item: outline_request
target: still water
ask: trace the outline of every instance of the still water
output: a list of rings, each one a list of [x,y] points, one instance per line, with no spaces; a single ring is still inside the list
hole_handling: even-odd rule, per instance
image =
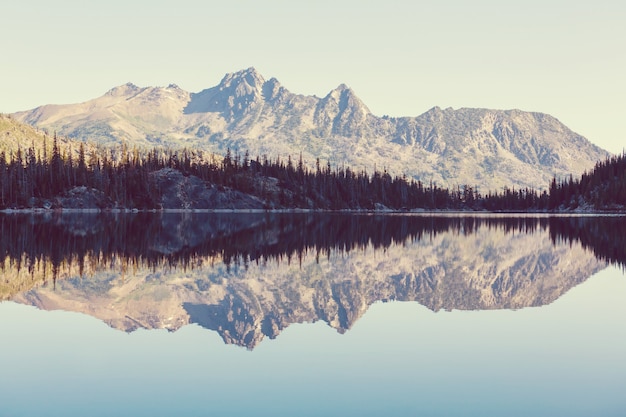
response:
[[[226,213],[0,215],[0,397],[0,416],[208,416],[212,415],[273,416],[371,416],[386,415],[463,416],[626,416],[626,306],[625,300],[626,221],[624,217],[544,217]]]

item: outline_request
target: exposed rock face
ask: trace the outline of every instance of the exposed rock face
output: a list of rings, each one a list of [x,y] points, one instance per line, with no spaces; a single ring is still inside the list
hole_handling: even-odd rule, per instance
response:
[[[261,200],[253,196],[228,188],[206,183],[199,178],[191,175],[185,176],[179,171],[169,168],[165,168],[150,174],[155,188],[155,194],[148,197],[156,200],[149,205],[159,209],[180,210],[263,209],[264,205]],[[28,206],[34,208],[57,209],[94,210],[103,210],[119,208],[115,202],[101,191],[83,186],[79,186],[71,189],[59,196],[49,200],[32,198]],[[126,209],[134,207],[121,207]]]
[[[91,189],[84,186],[79,186],[71,189],[59,197],[55,198],[50,208],[46,206],[47,202],[45,200],[42,205],[45,208],[83,209],[109,209],[114,207],[113,201],[109,198],[105,196],[103,192],[95,189]]]
[[[185,176],[179,171],[170,168],[166,168],[151,174],[157,188],[159,197],[158,205],[164,209],[263,209],[262,201],[249,195],[234,190],[205,183],[196,176]]]
[[[142,146],[186,146],[223,154],[229,148],[236,152],[283,157],[301,155],[311,166],[316,158],[369,171],[384,167],[394,175],[406,174],[424,182],[434,181],[440,185],[453,186],[465,184],[493,190],[506,186],[547,188],[552,177],[577,176],[609,155],[549,115],[515,110],[459,109],[441,109],[436,107],[417,117],[388,118],[374,116],[350,88],[342,84],[322,98],[292,94],[273,78],[267,81],[253,68],[224,76],[219,85],[196,93],[188,93],[175,86],[142,88],[129,84],[112,89],[102,97],[81,104],[57,106],[49,105],[14,114],[16,118],[31,124],[56,130],[70,137],[102,143],[125,143]]]

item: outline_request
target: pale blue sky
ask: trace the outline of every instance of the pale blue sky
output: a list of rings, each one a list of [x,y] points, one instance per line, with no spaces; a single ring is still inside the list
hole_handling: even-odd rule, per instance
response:
[[[141,86],[177,84],[192,93],[216,85],[225,73],[255,66],[266,78],[275,77],[293,93],[323,96],[342,82],[351,87],[375,115],[416,116],[433,107],[477,107],[537,111],[551,114],[576,131],[609,151],[620,152],[626,145],[626,135],[622,128],[626,107],[626,2],[614,0],[581,1],[533,0],[510,2],[483,0],[416,1],[318,0],[313,2],[241,0],[227,2],[202,0],[152,1],[112,0],[105,2],[23,0],[0,4],[2,51],[0,55],[0,112],[9,113],[51,103],[75,103],[98,97],[111,88],[129,81]]]

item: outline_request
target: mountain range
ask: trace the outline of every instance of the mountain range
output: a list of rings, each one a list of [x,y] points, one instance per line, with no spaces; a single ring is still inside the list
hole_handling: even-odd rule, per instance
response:
[[[79,104],[47,105],[11,115],[18,120],[78,140],[107,145],[124,143],[132,147],[189,148],[224,155],[229,148],[234,154],[285,158],[301,156],[308,166],[313,166],[318,158],[335,166],[348,166],[358,171],[388,170],[389,174],[409,177],[450,187],[467,184],[484,192],[508,187],[546,189],[553,177],[579,176],[610,155],[549,115],[516,110],[458,109],[435,107],[416,117],[375,116],[348,86],[342,84],[322,98],[291,93],[274,78],[267,80],[253,68],[225,75],[218,85],[196,93],[190,93],[173,84],[166,87],[139,87],[131,83],[113,88],[102,96]]]

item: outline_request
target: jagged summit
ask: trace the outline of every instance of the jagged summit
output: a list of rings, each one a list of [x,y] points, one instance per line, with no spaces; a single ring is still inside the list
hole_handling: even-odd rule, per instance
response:
[[[107,144],[123,142],[141,147],[164,146],[171,147],[184,146],[222,154],[229,148],[233,151],[261,155],[285,157],[299,155],[311,165],[316,159],[367,171],[383,166],[391,173],[450,187],[466,184],[479,187],[483,191],[506,187],[546,189],[553,177],[578,176],[610,154],[569,129],[552,116],[518,110],[458,109],[434,107],[420,116],[393,118],[375,116],[347,84],[340,84],[322,98],[291,93],[274,78],[266,79],[253,67],[224,75],[219,84],[196,93],[189,93],[175,86],[141,88],[131,83],[114,88],[102,97],[81,104],[42,107],[13,115],[17,119],[74,138]]]
[[[127,82],[127,83],[113,88],[108,91],[105,95],[112,96],[123,96],[137,93],[137,92],[141,91],[141,88],[131,82]]]
[[[195,113],[203,113],[216,112],[221,113],[226,120],[232,121],[248,113],[252,107],[257,107],[263,99],[263,87],[265,83],[263,76],[252,67],[248,69],[225,75],[217,86],[202,91],[196,94],[191,94],[191,100],[185,108],[184,112],[188,114]]]
[[[270,101],[277,98],[281,95],[288,93],[287,91],[280,83],[276,78],[272,77],[267,81],[263,84],[262,93],[265,100]]]
[[[359,108],[366,113],[371,113],[367,107],[358,97],[352,89],[345,84],[342,83],[336,88],[330,91],[327,96],[322,99],[324,101],[334,101],[338,103],[340,109],[343,111],[348,108],[354,109]]]
[[[343,92],[351,89],[346,85],[347,84],[341,83],[334,89],[330,91],[326,97],[331,97],[337,99],[338,99]]]
[[[239,91],[245,90],[245,94],[249,94],[253,91],[260,91],[265,81],[264,77],[253,67],[236,72],[226,74],[223,78],[218,86],[221,91],[230,88],[239,88]]]

